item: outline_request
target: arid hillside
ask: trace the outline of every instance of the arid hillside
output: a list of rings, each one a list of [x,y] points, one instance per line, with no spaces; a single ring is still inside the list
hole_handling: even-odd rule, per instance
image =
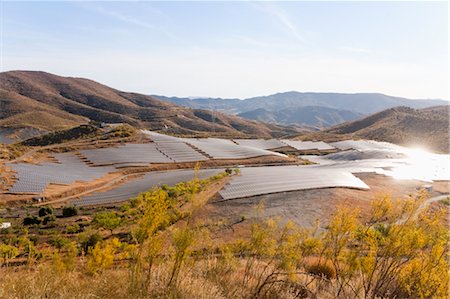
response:
[[[326,134],[335,134],[339,135],[344,134],[352,137],[385,141],[398,144],[410,146],[420,146],[437,152],[449,153],[449,106],[437,106],[433,107],[420,109],[415,109],[404,107],[391,108],[353,122],[347,122],[324,131]]]
[[[57,129],[64,129],[79,124],[86,123],[90,120],[111,123],[128,123],[137,127],[144,127],[152,129],[163,129],[167,132],[179,134],[193,134],[206,133],[225,136],[254,136],[265,137],[278,136],[286,133],[286,128],[275,125],[267,125],[259,122],[246,120],[239,117],[218,113],[211,114],[209,111],[186,108],[158,100],[151,96],[134,93],[120,91],[87,79],[63,77],[43,72],[27,71],[12,71],[0,73],[0,126],[7,127],[31,127],[49,131]]]

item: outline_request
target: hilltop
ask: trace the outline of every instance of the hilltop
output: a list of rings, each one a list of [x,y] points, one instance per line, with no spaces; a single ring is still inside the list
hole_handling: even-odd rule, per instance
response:
[[[437,106],[433,107],[420,109],[414,109],[407,107],[399,107],[388,109],[356,121],[347,122],[324,131],[325,134],[333,134],[349,136],[356,138],[370,139],[389,142],[409,146],[418,146],[422,145],[431,150],[447,153],[449,152],[449,106]]]
[[[0,127],[19,130],[26,128],[33,128],[41,132],[65,129],[92,121],[111,123],[127,123],[139,128],[147,128],[155,130],[163,130],[168,133],[189,135],[204,134],[220,136],[239,137],[253,136],[258,137],[271,137],[284,134],[291,129],[275,125],[267,125],[259,122],[246,120],[236,116],[196,109],[189,109],[159,100],[151,96],[135,93],[121,91],[84,78],[63,77],[44,72],[28,71],[11,71],[0,73]],[[295,128],[291,132],[298,132]]]

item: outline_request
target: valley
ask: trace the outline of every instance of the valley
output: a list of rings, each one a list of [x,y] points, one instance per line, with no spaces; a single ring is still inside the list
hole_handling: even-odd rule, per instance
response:
[[[421,226],[420,217],[431,217],[440,225],[449,212],[445,210],[450,193],[450,157],[446,143],[448,139],[448,106],[421,108],[395,107],[364,117],[363,113],[313,106],[307,106],[274,113],[258,107],[264,117],[255,121],[224,113],[182,107],[147,96],[121,92],[85,79],[65,78],[45,73],[13,72],[0,74],[0,90],[5,91],[2,104],[0,159],[0,241],[4,267],[0,267],[11,279],[0,283],[19,283],[9,269],[28,272],[34,262],[42,267],[26,277],[37,285],[36,276],[45,271],[65,276],[76,272],[81,278],[70,285],[84,284],[87,276],[109,278],[115,275],[128,286],[135,282],[128,276],[143,259],[156,262],[133,274],[140,280],[146,275],[167,286],[153,285],[152,290],[167,295],[174,290],[171,281],[178,278],[177,287],[185,282],[166,261],[176,259],[180,244],[186,243],[189,260],[180,262],[184,271],[220,271],[226,286],[251,276],[249,286],[236,288],[245,295],[263,292],[268,299],[276,292],[308,292],[312,294],[336,294],[340,269],[331,265],[334,253],[325,253],[330,247],[326,243],[334,229],[342,228],[341,221],[351,221],[370,230],[372,225],[383,225],[388,222],[391,227]],[[292,258],[305,271],[297,275],[299,280],[315,282],[313,286],[292,285],[286,277],[290,272],[280,264],[265,261],[265,255],[277,261],[299,253],[298,258]],[[232,258],[240,277],[236,278],[227,270],[219,270],[219,264],[232,265],[226,258]],[[278,286],[258,281],[259,276],[269,280],[273,275],[283,283]],[[114,295],[144,292],[141,285],[125,291],[115,290]],[[217,279],[214,273],[189,278],[198,283],[207,277]],[[318,286],[329,278],[334,282],[325,289]],[[270,250],[271,243],[289,251]],[[232,290],[223,289],[222,292],[234,297]],[[270,114],[273,124],[263,123]],[[386,219],[376,218],[379,213],[386,213]],[[149,273],[153,267],[164,274]],[[415,145],[427,144],[428,151]],[[205,290],[200,288],[194,292],[196,296]],[[306,120],[300,126],[295,118]],[[347,242],[361,242],[357,237]],[[247,266],[254,253],[257,257]],[[83,285],[83,292],[92,288]],[[60,254],[64,260],[56,263]],[[351,295],[352,288],[343,291]]]

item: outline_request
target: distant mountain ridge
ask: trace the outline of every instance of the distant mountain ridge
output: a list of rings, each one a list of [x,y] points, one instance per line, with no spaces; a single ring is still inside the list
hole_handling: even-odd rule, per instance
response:
[[[357,93],[353,94],[301,92],[292,91],[288,92],[279,93],[267,96],[255,97],[242,100],[237,99],[205,98],[194,99],[190,98],[168,97],[156,95],[153,97],[187,107],[198,109],[204,109],[215,110],[231,114],[236,114],[249,119],[254,119],[266,122],[273,122],[281,124],[295,124],[313,126],[331,126],[347,120],[355,120],[362,116],[367,115],[398,106],[404,106],[417,109],[429,107],[450,104],[446,101],[442,100],[414,100],[375,93]],[[306,110],[298,109],[306,107],[320,107],[329,108],[334,110],[314,108],[309,110],[314,116],[307,118],[293,117],[291,111],[297,111],[301,114]],[[342,112],[335,111],[342,110]],[[342,117],[335,117],[338,115]]]
[[[250,111],[237,114],[244,118],[252,119],[267,122],[288,125],[300,124],[312,126],[320,128],[333,126],[333,125],[360,118],[363,114],[347,110],[340,110],[338,109],[320,106],[306,106],[302,107],[291,107],[275,111],[269,111],[263,108],[260,108]]]

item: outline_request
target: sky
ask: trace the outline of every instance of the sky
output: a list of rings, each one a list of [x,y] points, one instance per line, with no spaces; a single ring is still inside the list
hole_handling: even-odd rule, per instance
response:
[[[121,90],[150,94],[173,96],[245,98],[287,91],[340,92],[375,92],[410,98],[434,98],[449,99],[449,83],[448,2],[299,2],[203,1],[125,2],[87,1],[33,2],[1,1],[1,10],[1,58],[0,63],[1,71],[16,70],[41,70],[64,76],[85,77]]]

